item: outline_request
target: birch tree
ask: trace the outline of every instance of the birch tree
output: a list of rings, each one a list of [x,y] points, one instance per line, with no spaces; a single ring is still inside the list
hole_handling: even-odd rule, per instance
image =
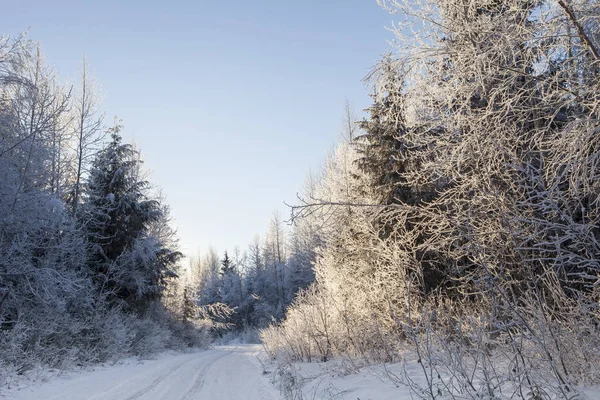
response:
[[[74,103],[73,121],[74,133],[75,168],[72,201],[72,208],[73,214],[77,214],[77,209],[80,202],[82,183],[85,172],[90,163],[92,158],[98,150],[103,138],[102,132],[103,116],[99,112],[99,105],[100,101],[98,92],[93,81],[89,76],[87,63],[84,57],[82,62],[80,80]]]

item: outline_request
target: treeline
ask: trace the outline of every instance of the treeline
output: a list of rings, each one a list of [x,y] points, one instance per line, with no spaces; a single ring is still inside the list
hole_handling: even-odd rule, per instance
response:
[[[399,379],[422,398],[574,398],[579,385],[597,383],[600,348],[598,297],[600,246],[600,107],[600,9],[595,1],[495,0],[380,0],[380,4],[397,15],[397,51],[383,58],[371,76],[373,104],[355,132],[329,157],[323,177],[305,195],[304,201],[292,210],[296,221],[327,221],[321,229],[314,264],[316,283],[296,299],[283,322],[263,331],[262,338],[271,354],[285,360],[327,360],[341,355],[371,362],[390,362],[412,353],[419,363],[427,385],[417,385],[410,375]]]
[[[314,258],[314,250],[319,240],[319,227],[304,225],[296,226],[290,233],[278,215],[274,215],[263,241],[257,236],[251,245],[243,252],[236,248],[232,254],[226,252],[220,257],[213,248],[205,255],[194,259],[191,264],[189,284],[198,316],[212,321],[212,329],[215,336],[220,336],[228,332],[238,334],[266,327],[272,322],[281,320],[284,316],[287,308],[292,302],[299,291],[308,287],[314,280],[313,266]]]
[[[107,360],[129,354],[142,354],[168,347],[198,344],[202,339],[191,323],[184,324],[182,316],[166,307],[165,295],[168,284],[177,278],[178,261],[181,257],[174,232],[170,227],[168,206],[146,180],[139,151],[122,141],[119,122],[107,128],[99,111],[98,99],[84,62],[79,83],[71,86],[61,84],[56,73],[46,66],[37,46],[24,37],[0,38],[0,369],[3,373],[24,372],[40,364],[59,367]]]

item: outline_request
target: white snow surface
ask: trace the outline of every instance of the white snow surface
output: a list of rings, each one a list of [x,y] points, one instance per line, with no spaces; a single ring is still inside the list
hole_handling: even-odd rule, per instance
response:
[[[241,345],[216,346],[211,350],[172,354],[161,354],[150,360],[124,360],[118,364],[97,366],[90,370],[66,373],[50,378],[40,379],[36,382],[28,381],[11,382],[10,387],[0,388],[0,400],[230,400],[268,400],[283,399],[283,396],[271,381],[275,376],[275,365],[271,363],[264,364],[258,359],[265,360],[265,355],[260,345]],[[412,400],[420,397],[411,394],[406,383],[407,375],[415,384],[424,385],[418,364],[414,363],[359,367],[346,361],[336,360],[326,363],[292,363],[294,381],[300,384],[299,390],[289,394],[291,398],[301,399],[346,400]],[[584,394],[577,400],[600,400],[600,388],[589,387],[582,390]],[[277,377],[277,386],[282,385],[281,377]]]
[[[420,364],[414,361],[403,363],[358,367],[347,361],[339,360],[333,360],[326,363],[301,363],[297,362],[292,364],[295,381],[300,383],[300,394],[297,390],[289,397],[302,399],[337,400],[412,400],[430,398],[426,395],[421,396],[411,393],[409,385],[417,385],[423,388],[427,387]],[[582,400],[600,400],[600,387],[581,387],[581,396],[574,396],[573,399]],[[441,400],[450,399],[468,399],[472,397],[458,395],[454,397],[437,397]],[[519,397],[499,395],[497,399],[515,400]],[[555,400],[554,397],[543,398],[549,400]],[[487,396],[481,399],[489,399]]]
[[[257,358],[261,351],[261,345],[237,345],[235,346],[217,346],[213,349],[184,354],[164,354],[153,360],[136,361],[130,360],[117,365],[97,367],[93,370],[76,372],[53,378],[46,382],[12,385],[13,387],[0,389],[0,399],[21,400],[184,400],[206,399],[217,400],[223,399],[272,400],[281,398],[278,390],[270,383],[268,375],[263,374],[263,370]]]
[[[359,368],[351,366],[344,362],[333,361],[326,363],[294,363],[294,375],[301,384],[302,398],[306,399],[367,400],[412,400],[410,391],[406,385],[399,383],[402,379],[395,375],[401,373],[401,364],[388,366],[376,365]],[[408,371],[411,375],[417,371]]]

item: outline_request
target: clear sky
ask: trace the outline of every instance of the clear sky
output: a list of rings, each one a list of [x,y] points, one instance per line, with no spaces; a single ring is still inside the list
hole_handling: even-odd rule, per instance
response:
[[[256,234],[263,234],[275,209],[287,220],[289,212],[282,202],[293,202],[309,171],[318,167],[337,140],[346,97],[358,111],[369,104],[368,89],[361,80],[389,46],[392,34],[385,29],[393,19],[372,0],[195,0],[101,0],[30,0],[6,2],[3,6],[3,34],[15,35],[29,29],[29,37],[40,43],[47,62],[57,70],[64,81],[73,81],[85,55],[91,72],[102,88],[108,123],[114,115],[124,120],[124,138],[136,142],[151,173],[151,181],[162,189],[170,205],[184,250],[191,254],[212,245],[221,252],[236,245],[244,249]]]

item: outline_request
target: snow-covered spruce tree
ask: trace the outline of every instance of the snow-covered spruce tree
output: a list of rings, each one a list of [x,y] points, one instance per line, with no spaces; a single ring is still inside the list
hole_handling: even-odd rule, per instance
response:
[[[374,73],[375,87],[374,92],[371,96],[374,102],[368,109],[369,117],[360,121],[361,134],[355,139],[360,156],[357,161],[359,168],[371,177],[371,185],[379,197],[378,204],[409,203],[414,202],[410,187],[404,184],[404,179],[402,175],[407,169],[407,154],[409,145],[405,143],[407,131],[402,89],[404,85],[397,63],[393,60],[391,54],[387,54]]]
[[[162,220],[164,212],[158,200],[149,197],[148,182],[140,177],[141,162],[137,153],[131,145],[122,143],[119,124],[110,130],[111,140],[95,159],[85,187],[81,212],[78,217],[87,235],[90,255],[88,264],[100,291],[116,306],[124,303],[136,311],[142,312],[151,301],[160,298],[165,288],[166,278],[174,275],[174,267],[181,254],[159,235],[153,235],[152,228]]]
[[[410,177],[420,173],[423,164],[431,163],[435,156],[431,150],[435,145],[435,137],[442,128],[423,126],[408,117],[412,112],[405,100],[405,81],[407,74],[399,60],[395,60],[391,54],[387,54],[379,63],[368,78],[373,85],[373,104],[367,109],[369,116],[358,123],[362,132],[354,141],[359,156],[356,162],[375,205],[383,206],[371,208],[372,226],[366,233],[366,241],[370,240],[369,235],[376,231],[379,238],[404,249],[403,257],[411,259],[403,262],[404,268],[411,266],[408,270],[401,272],[407,276],[412,274],[416,279],[413,289],[420,292],[420,297],[439,290],[448,290],[448,264],[441,253],[419,246],[426,241],[426,233],[418,227],[423,218],[418,210],[432,201],[444,188],[447,183],[446,179],[432,179],[428,182],[416,181]],[[422,136],[427,131],[426,137]]]
[[[220,272],[219,272],[221,277],[225,277],[225,276],[233,274],[236,270],[236,266],[235,265],[229,256],[227,251],[225,251],[223,258],[221,261],[221,267]]]

